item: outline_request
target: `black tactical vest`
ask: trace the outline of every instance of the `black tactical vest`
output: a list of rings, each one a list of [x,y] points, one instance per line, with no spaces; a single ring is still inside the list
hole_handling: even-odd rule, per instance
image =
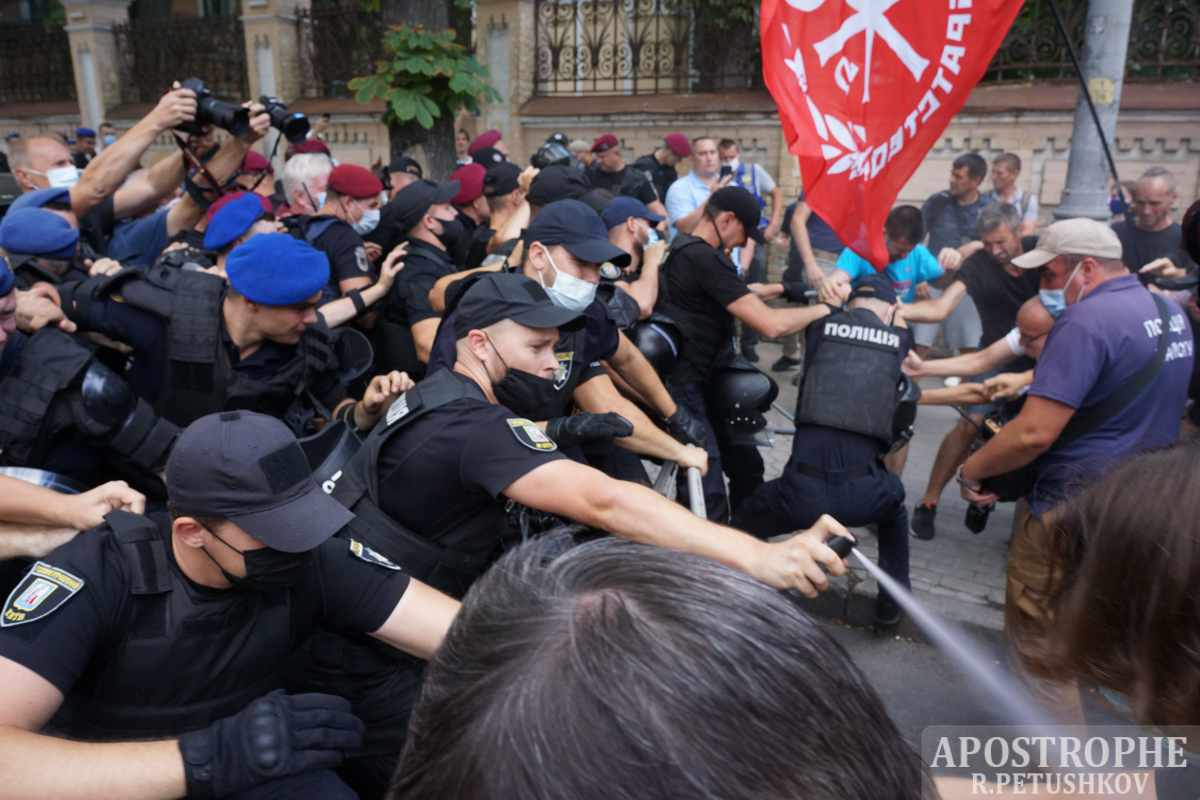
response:
[[[207,273],[162,267],[137,271],[106,293],[119,294],[125,303],[156,315],[166,323],[168,344],[164,381],[153,409],[158,415],[182,427],[207,414],[235,410],[251,410],[283,419],[290,408],[304,397],[307,388],[335,364],[328,327],[321,321],[307,327],[296,347],[295,357],[270,377],[261,380],[231,368],[221,335],[223,279]]]
[[[666,258],[659,270],[659,294],[654,310],[674,322],[681,332],[680,355],[687,349],[686,338],[691,332],[712,330],[714,326],[723,325],[724,329],[721,334],[725,344],[716,354],[712,364],[704,365],[708,372],[698,376],[688,375],[686,370],[681,370],[686,364],[686,360],[677,356],[672,374],[683,383],[698,377],[702,380],[707,380],[713,368],[724,361],[732,354],[735,331],[735,319],[731,314],[723,313],[721,319],[717,320],[680,306],[672,295],[669,278],[672,270],[679,268],[677,254],[687,248],[700,246],[711,247],[707,242],[694,236],[680,233],[672,241]]]
[[[893,417],[897,401],[897,387],[901,338],[895,329],[882,323],[875,314],[866,310],[853,310],[832,315],[812,324],[821,326],[820,337],[805,369],[796,418],[797,424],[817,425],[863,434],[877,439],[886,446],[893,441]]]
[[[437,372],[403,394],[392,406],[339,476],[334,475],[332,496],[357,515],[338,535],[364,543],[400,567],[411,576],[455,597],[462,597],[471,584],[489,565],[491,552],[502,531],[479,531],[481,546],[477,552],[448,547],[431,541],[405,527],[384,512],[379,505],[378,459],[383,444],[431,410],[469,396],[470,389],[449,368]]]
[[[56,328],[45,327],[26,340],[9,375],[0,380],[0,464],[7,466],[35,466],[44,456],[44,425],[55,397],[80,379],[93,360],[92,354],[69,335]]]
[[[242,710],[251,701],[279,687],[283,666],[295,647],[290,592],[269,593],[229,591],[229,603],[217,614],[194,600],[197,591],[170,561],[167,552],[169,534],[147,517],[116,511],[105,516],[127,559],[134,615],[126,637],[105,651],[97,651],[50,724],[51,730],[72,737],[93,740],[121,740],[171,736],[197,729]]]

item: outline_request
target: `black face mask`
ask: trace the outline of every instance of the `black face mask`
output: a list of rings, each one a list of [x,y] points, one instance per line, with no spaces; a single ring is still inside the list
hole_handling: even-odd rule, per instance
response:
[[[213,532],[209,531],[222,544],[243,556],[246,569],[246,577],[240,577],[230,574],[205,550],[206,555],[220,568],[223,576],[236,588],[269,593],[280,592],[293,586],[312,562],[312,552],[286,553],[268,547],[249,551],[238,550],[227,543]]]
[[[453,255],[456,251],[457,245],[464,232],[463,224],[456,218],[451,220],[444,220],[438,219],[442,229],[440,233],[436,234],[437,238],[445,248],[447,252]]]
[[[492,379],[491,386],[498,403],[521,415],[530,416],[544,408],[553,398],[556,392],[553,379],[542,378],[535,374],[509,367],[488,336],[489,342],[506,370],[504,377],[498,381]]]

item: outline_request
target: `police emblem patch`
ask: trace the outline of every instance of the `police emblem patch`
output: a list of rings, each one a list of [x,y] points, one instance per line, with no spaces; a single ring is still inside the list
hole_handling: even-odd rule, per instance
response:
[[[603,278],[610,280],[615,280],[621,276],[621,270],[610,262],[605,262],[600,267],[600,273]]]
[[[522,418],[511,418],[506,420],[514,435],[520,443],[534,450],[548,452],[557,450],[557,444],[548,437],[546,433],[532,421]]]
[[[370,268],[365,249],[364,247],[357,247],[355,250],[355,257],[358,268],[363,272],[368,272]]]
[[[0,618],[0,627],[9,627],[34,621],[48,615],[60,607],[83,587],[84,581],[80,578],[39,560],[8,597]]]
[[[350,543],[350,550],[353,555],[366,562],[392,570],[400,571],[402,568],[373,549],[351,538]]]
[[[554,386],[555,390],[561,390],[566,384],[570,376],[574,353],[572,351],[563,353],[557,353],[558,366],[554,375]]]

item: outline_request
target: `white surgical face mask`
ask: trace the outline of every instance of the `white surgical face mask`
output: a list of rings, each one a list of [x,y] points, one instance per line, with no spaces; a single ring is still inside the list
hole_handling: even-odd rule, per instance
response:
[[[730,161],[724,164],[732,169],[735,173],[739,166],[740,162],[740,158],[735,158]]]
[[[378,226],[381,215],[381,209],[365,209],[355,200],[355,204],[359,206],[362,215],[359,221],[352,223],[352,228],[361,235],[364,235],[371,232]]]
[[[72,188],[77,184],[79,177],[79,169],[72,165],[49,170],[45,173],[30,169],[29,172],[47,177],[51,188]]]
[[[541,275],[539,271],[539,280],[550,298],[556,305],[574,311],[583,311],[593,302],[596,290],[596,284],[566,274],[559,270],[550,255],[548,249],[543,249],[548,261],[557,274],[553,285],[547,287],[541,279]]]
[[[659,236],[657,231],[639,222],[637,226],[647,232],[647,239],[645,243],[642,243],[639,239],[639,244],[641,244],[644,249],[651,246],[659,241]]]

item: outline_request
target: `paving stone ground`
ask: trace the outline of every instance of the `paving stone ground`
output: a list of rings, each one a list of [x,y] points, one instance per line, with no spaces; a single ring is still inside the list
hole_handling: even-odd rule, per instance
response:
[[[945,618],[991,633],[1002,630],[1005,575],[1005,563],[1014,520],[1014,504],[998,504],[981,535],[969,532],[964,523],[968,504],[960,497],[957,485],[952,482],[941,494],[936,521],[936,536],[927,542],[910,537],[910,576],[915,596]],[[951,407],[920,406],[902,480],[906,489],[906,505],[910,514],[923,495],[936,452],[945,434],[954,427],[959,417]],[[870,624],[877,584],[852,557],[850,567],[860,581],[849,591],[854,580],[845,577],[836,579],[830,591],[812,609],[858,624]],[[766,464],[766,479],[779,476],[791,453],[791,437],[778,434],[774,448],[760,448]],[[772,374],[780,386],[779,404],[790,412],[795,408],[796,388],[790,383],[797,370]],[[760,342],[758,367],[766,372],[781,354],[780,345]],[[874,559],[878,552],[875,534],[863,529],[853,529],[864,555]],[[767,416],[770,423],[783,429],[793,424],[774,409]],[[897,629],[903,634],[924,638],[906,621]],[[923,389],[942,386],[940,378],[922,380]]]

